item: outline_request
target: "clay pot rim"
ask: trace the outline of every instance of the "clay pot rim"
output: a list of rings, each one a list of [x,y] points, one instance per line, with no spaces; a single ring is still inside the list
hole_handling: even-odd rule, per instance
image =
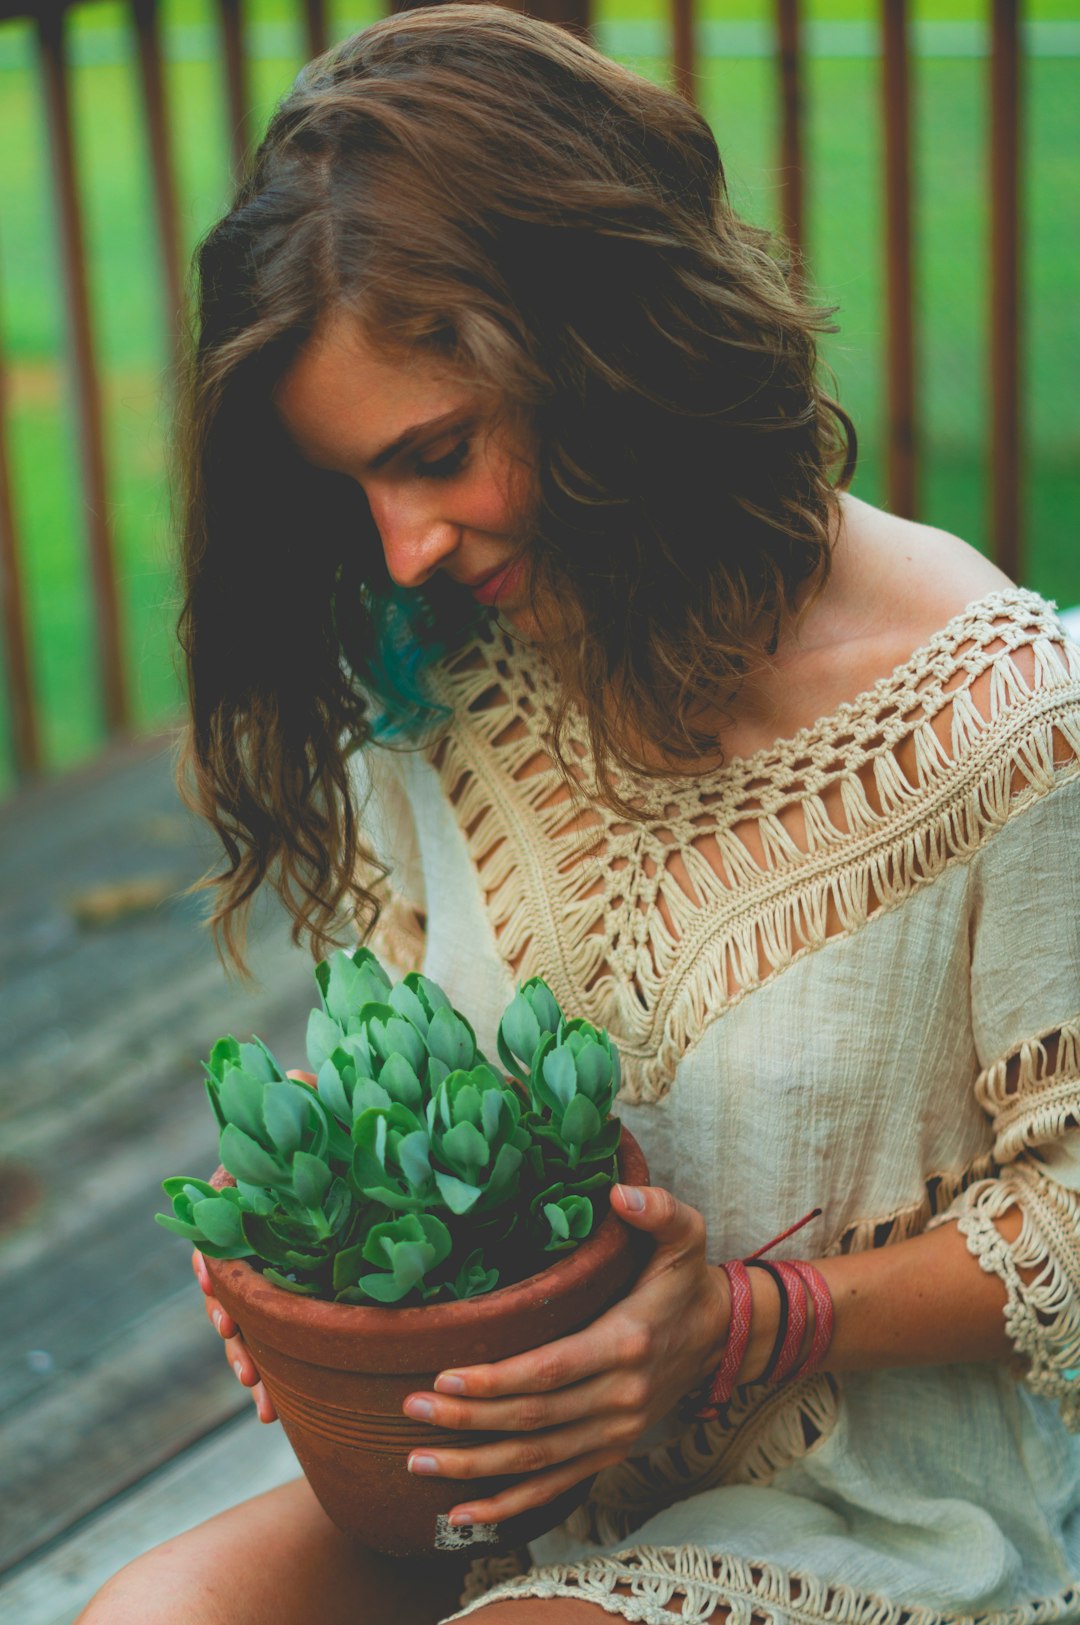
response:
[[[290,1292],[268,1280],[245,1259],[221,1260],[204,1255],[212,1280],[217,1271],[228,1271],[228,1289],[249,1306],[276,1321],[302,1321],[312,1333],[350,1334],[371,1339],[400,1338],[415,1330],[431,1335],[459,1330],[464,1323],[474,1332],[489,1323],[493,1325],[535,1304],[538,1297],[556,1298],[606,1268],[624,1248],[635,1232],[609,1208],[598,1230],[572,1252],[556,1259],[550,1266],[522,1280],[472,1298],[428,1305],[405,1307],[343,1304]],[[634,1185],[649,1184],[647,1164],[637,1141],[624,1125],[617,1155],[620,1181]],[[216,1187],[236,1182],[220,1165],[209,1182]]]

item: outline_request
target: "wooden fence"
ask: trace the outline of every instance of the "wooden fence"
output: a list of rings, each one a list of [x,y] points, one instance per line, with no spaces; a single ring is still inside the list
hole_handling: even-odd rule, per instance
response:
[[[89,309],[84,226],[65,47],[66,5],[62,0],[0,0],[0,19],[32,18],[51,155],[52,186],[77,428],[85,548],[89,559],[97,634],[97,668],[104,732],[113,737],[129,730],[131,709],[122,651],[121,612],[104,445],[100,379]],[[1021,575],[1019,280],[1018,184],[1020,140],[1018,0],[991,0],[989,191],[991,228],[989,317],[986,338],[992,401],[988,452],[991,543],[996,560],[1013,578]],[[909,8],[907,0],[880,0],[881,116],[884,137],[885,253],[887,313],[887,504],[895,512],[913,516],[919,513],[919,404],[913,298]],[[13,760],[20,779],[39,773],[43,766],[40,722],[33,684],[21,567],[20,515],[12,493],[4,387],[4,343],[0,331],[0,612]],[[182,278],[171,127],[162,64],[158,0],[128,0],[135,35],[145,140],[152,172],[163,316],[172,350],[178,341]],[[796,250],[802,249],[804,224],[804,62],[801,0],[775,0],[776,136],[783,227]],[[244,166],[250,96],[246,70],[242,0],[215,0],[220,29],[222,82],[236,172]],[[695,0],[671,0],[670,35],[675,81],[693,99],[697,77]],[[589,0],[535,0],[533,13],[584,31],[590,29]],[[325,0],[299,0],[309,55],[319,54],[329,43]]]

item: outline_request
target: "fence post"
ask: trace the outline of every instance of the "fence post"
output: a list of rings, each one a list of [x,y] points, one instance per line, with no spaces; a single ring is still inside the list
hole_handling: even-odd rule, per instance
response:
[[[108,733],[118,733],[128,726],[128,707],[121,647],[120,614],[108,504],[100,389],[90,318],[83,225],[75,170],[67,76],[63,50],[63,1],[44,7],[36,19],[46,113],[54,173],[54,194],[69,328],[83,488],[83,509],[86,522],[99,651],[105,722]]]

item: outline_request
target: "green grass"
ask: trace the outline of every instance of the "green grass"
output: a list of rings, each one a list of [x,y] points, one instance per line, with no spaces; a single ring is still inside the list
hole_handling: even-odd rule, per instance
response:
[[[94,327],[102,370],[112,517],[116,538],[128,675],[135,718],[142,728],[167,720],[179,703],[173,636],[176,608],[163,448],[169,422],[164,392],[165,334],[133,44],[121,5],[106,1],[74,8],[70,36],[73,59],[100,58],[72,70],[77,149],[84,201]],[[101,741],[93,617],[79,498],[77,449],[64,364],[65,341],[43,114],[33,66],[0,66],[0,323],[8,369],[12,476],[30,615],[34,673],[50,766],[60,767],[93,752]],[[914,66],[917,269],[924,517],[986,545],[987,311],[986,63],[975,57],[918,58]],[[1039,56],[1025,62],[1024,242],[1027,583],[1065,603],[1080,602],[1080,550],[1072,537],[1080,502],[1080,413],[1070,367],[1080,336],[1072,273],[1080,243],[1080,202],[1072,176],[1080,134],[1075,59]],[[860,431],[862,454],[856,489],[871,501],[884,500],[882,438],[884,335],[878,64],[872,58],[812,58],[808,61],[809,257],[816,284],[841,329],[822,346]],[[747,56],[710,59],[702,63],[702,102],[719,138],[735,202],[750,217],[775,224],[776,79],[769,60]],[[186,254],[227,201],[228,147],[217,62],[173,59],[166,64]],[[296,26],[290,55],[253,62],[254,125],[258,128],[304,58]],[[763,22],[772,17],[772,0],[705,0],[700,15],[711,21]],[[209,0],[163,0],[164,29],[214,27]],[[915,17],[976,22],[987,15],[987,0],[922,0]],[[856,21],[877,15],[871,0],[819,0],[805,9],[811,21]],[[667,12],[650,0],[600,0],[599,21],[663,19]],[[31,53],[27,24],[0,23],[0,64]],[[249,0],[247,16],[259,24],[293,22],[291,0]],[[334,38],[372,19],[377,9],[349,3],[331,13]],[[1077,0],[1042,0],[1025,11],[1038,21],[1072,21]],[[631,65],[664,80],[666,63],[639,57]],[[0,793],[13,782],[10,760],[0,742]]]

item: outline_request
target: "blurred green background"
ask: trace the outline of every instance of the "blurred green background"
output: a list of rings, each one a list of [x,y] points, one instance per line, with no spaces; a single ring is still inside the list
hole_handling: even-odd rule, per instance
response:
[[[107,452],[132,703],[139,727],[165,723],[178,708],[169,501],[164,459],[169,410],[164,387],[165,332],[133,38],[124,6],[100,0],[72,8],[67,35],[90,264],[92,308],[106,407]],[[11,20],[0,25],[0,322],[8,367],[13,491],[19,515],[35,674],[48,766],[59,768],[94,752],[102,740],[93,633],[45,131],[31,24]],[[915,211],[924,519],[986,545],[988,218],[988,0],[925,0],[912,8]],[[1075,186],[1080,127],[1080,11],[1075,0],[1035,0],[1025,7],[1023,201],[1026,454],[1026,583],[1065,605],[1080,603],[1080,550],[1072,532],[1080,504],[1080,405],[1074,380],[1080,323],[1074,272],[1080,242],[1080,187]],[[807,5],[808,259],[816,289],[837,311],[840,332],[824,345],[863,448],[855,490],[870,501],[883,501],[884,303],[882,154],[876,0],[818,0]],[[778,88],[772,53],[772,0],[705,0],[699,5],[701,102],[716,131],[737,208],[762,223],[776,224]],[[228,156],[219,39],[209,0],[161,0],[164,46],[186,253],[228,202]],[[246,0],[255,127],[288,86],[304,56],[299,18],[289,0]],[[667,9],[651,0],[598,0],[597,39],[602,48],[650,76],[666,80]],[[364,0],[340,0],[331,9],[331,38],[341,38],[380,14]],[[0,795],[14,783],[7,740],[0,724]]]

